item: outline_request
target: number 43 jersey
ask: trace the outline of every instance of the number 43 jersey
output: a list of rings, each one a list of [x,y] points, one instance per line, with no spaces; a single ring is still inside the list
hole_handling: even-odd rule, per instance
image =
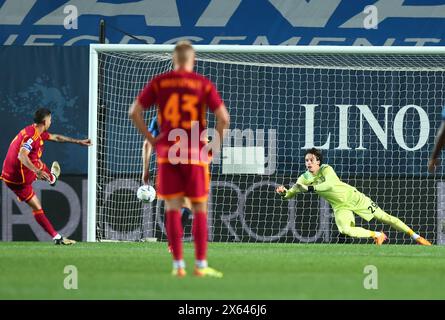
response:
[[[145,86],[138,96],[139,103],[146,109],[153,106],[157,106],[158,124],[160,131],[156,148],[158,162],[162,162],[172,158],[171,150],[173,150],[176,157],[181,158],[181,162],[188,160],[192,162],[208,162],[208,154],[203,158],[200,151],[207,143],[207,136],[204,132],[207,127],[206,118],[208,109],[214,112],[223,104],[222,100],[213,83],[205,77],[197,73],[183,70],[174,70],[155,77]],[[175,149],[170,148],[174,145],[176,145]]]

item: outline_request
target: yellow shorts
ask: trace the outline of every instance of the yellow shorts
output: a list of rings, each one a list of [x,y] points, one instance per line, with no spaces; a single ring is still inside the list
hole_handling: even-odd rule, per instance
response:
[[[380,213],[380,211],[384,212],[377,204],[368,197],[361,193],[359,196],[358,201],[354,204],[350,204],[344,207],[334,208],[334,213],[336,221],[339,220],[345,220],[343,219],[350,220],[353,212],[358,215],[365,220],[369,221],[373,219],[376,213]]]

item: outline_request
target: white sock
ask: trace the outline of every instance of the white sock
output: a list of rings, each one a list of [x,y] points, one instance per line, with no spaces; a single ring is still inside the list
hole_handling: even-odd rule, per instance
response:
[[[195,264],[197,268],[207,268],[208,266],[207,260],[196,260]]]
[[[58,234],[52,238],[54,239],[52,240],[57,240],[62,238],[60,234]]]
[[[184,260],[174,260],[173,263],[173,268],[176,269],[180,268],[184,269],[185,268],[185,264]]]
[[[375,236],[375,237],[379,237],[381,234],[381,232],[376,232],[378,231],[374,232]]]
[[[414,240],[416,240],[421,236],[415,233],[414,232],[411,236],[411,238]]]

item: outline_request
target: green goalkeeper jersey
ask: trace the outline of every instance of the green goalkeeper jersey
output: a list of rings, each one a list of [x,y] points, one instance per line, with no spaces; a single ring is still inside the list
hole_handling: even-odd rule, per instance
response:
[[[329,202],[334,210],[344,208],[353,209],[360,199],[361,193],[356,188],[341,181],[331,166],[323,164],[315,175],[308,171],[307,171],[298,178],[297,182],[305,185],[314,187],[314,191],[328,202]],[[291,190],[295,190],[295,186]]]

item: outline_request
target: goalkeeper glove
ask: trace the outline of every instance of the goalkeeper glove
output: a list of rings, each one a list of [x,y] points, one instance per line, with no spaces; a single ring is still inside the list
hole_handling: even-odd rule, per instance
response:
[[[303,184],[299,183],[295,183],[288,191],[287,189],[283,187],[282,191],[280,192],[277,191],[284,200],[287,200],[295,197],[296,195],[297,194],[301,192],[312,192],[314,191],[314,187],[312,186],[307,186]]]
[[[295,197],[296,194],[300,192],[296,186],[294,185],[291,189],[287,190],[285,187],[284,189],[281,193],[280,191],[279,193],[283,200],[287,200],[292,198]]]

